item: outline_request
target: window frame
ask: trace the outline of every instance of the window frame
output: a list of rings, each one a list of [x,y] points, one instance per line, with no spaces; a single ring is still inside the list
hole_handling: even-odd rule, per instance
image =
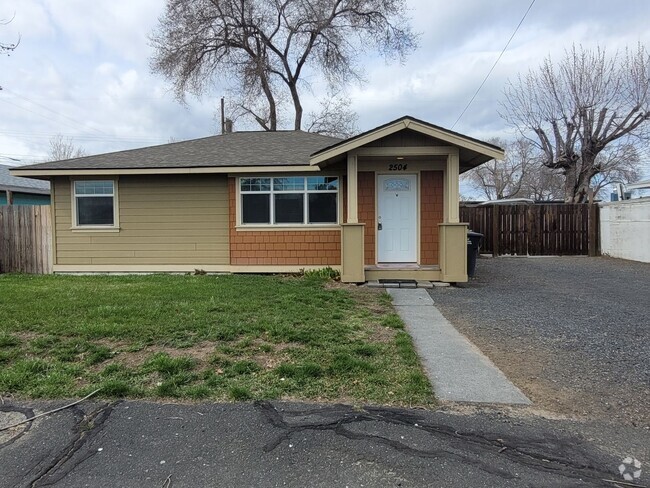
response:
[[[72,224],[71,229],[77,232],[82,231],[105,232],[116,232],[120,231],[119,216],[118,178],[94,177],[90,178],[71,178],[70,182],[71,188],[71,197],[72,203],[71,208],[72,212],[71,219]],[[102,196],[106,197],[110,196],[106,194],[86,195],[77,195],[76,190],[76,182],[88,182],[90,181],[98,181],[105,182],[110,181],[113,186],[113,191],[112,196],[113,202],[113,224],[80,224],[77,205],[77,198],[82,198],[90,196]]]
[[[276,229],[280,230],[290,228],[307,229],[330,228],[339,227],[342,209],[340,196],[342,180],[340,175],[331,174],[327,175],[315,174],[307,175],[248,175],[236,177],[237,219],[237,227],[244,230],[261,228],[271,230]],[[301,194],[303,199],[303,223],[276,223],[274,194]],[[318,193],[336,194],[336,222],[309,223],[309,195]],[[269,223],[243,223],[243,196],[247,194],[264,194],[269,196]],[[335,190],[308,190],[308,179],[313,177],[332,178],[337,178],[337,185]],[[275,190],[273,181],[277,178],[299,178],[303,180],[303,190]],[[242,190],[242,181],[248,179],[269,179],[269,190]]]

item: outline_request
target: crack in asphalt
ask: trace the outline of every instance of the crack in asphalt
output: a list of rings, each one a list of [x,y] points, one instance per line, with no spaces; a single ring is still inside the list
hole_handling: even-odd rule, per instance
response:
[[[28,486],[34,488],[50,486],[61,480],[75,468],[97,453],[97,451],[89,450],[81,455],[75,456],[85,444],[95,438],[102,430],[106,421],[110,416],[118,402],[111,402],[87,414],[77,406],[69,408],[77,420],[74,427],[75,437],[65,446],[44,466],[39,471]]]
[[[450,458],[478,468],[487,473],[506,479],[515,479],[515,475],[504,469],[491,466],[488,460],[481,460],[481,454],[498,454],[506,457],[513,463],[572,479],[587,479],[600,485],[603,479],[611,476],[610,472],[600,469],[590,462],[579,462],[571,459],[577,457],[588,460],[589,456],[581,443],[567,443],[558,438],[530,439],[501,435],[485,435],[469,432],[463,432],[446,425],[428,423],[412,413],[395,409],[367,407],[360,411],[344,405],[289,412],[280,412],[269,401],[257,401],[255,406],[268,423],[283,432],[263,447],[264,452],[271,452],[284,441],[289,441],[294,434],[304,431],[330,431],[349,439],[366,441],[387,446],[411,456],[427,459],[440,458]],[[379,422],[410,427],[450,443],[454,450],[435,448],[425,450],[413,448],[402,442],[378,435],[353,431],[345,426],[363,422]],[[322,417],[320,421],[292,423],[292,418],[312,415]],[[479,455],[475,457],[467,455],[463,451]]]
[[[0,408],[0,412],[17,412],[25,415],[25,419],[29,419],[35,416],[33,409],[29,408],[16,406],[12,405],[2,405]],[[27,422],[22,425],[19,433],[12,435],[10,439],[0,444],[0,449],[12,444],[30,430],[32,422]]]

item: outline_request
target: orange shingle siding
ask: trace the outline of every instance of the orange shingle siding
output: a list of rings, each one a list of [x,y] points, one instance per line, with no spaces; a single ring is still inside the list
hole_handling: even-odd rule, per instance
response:
[[[421,176],[420,217],[421,221],[420,234],[420,264],[425,265],[432,265],[439,264],[439,233],[438,224],[443,222],[443,171],[422,171]]]
[[[358,217],[360,223],[365,223],[364,247],[366,265],[373,265],[376,263],[375,256],[375,190],[375,172],[358,172]]]
[[[229,178],[228,184],[229,190],[230,250],[230,265],[296,265],[300,266],[339,265],[341,258],[341,239],[339,230],[327,231],[236,231],[236,195],[235,178]]]

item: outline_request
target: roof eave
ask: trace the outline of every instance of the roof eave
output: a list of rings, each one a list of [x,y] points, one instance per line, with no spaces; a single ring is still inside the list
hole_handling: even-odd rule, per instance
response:
[[[496,157],[490,157],[482,154],[478,154],[469,160],[461,161],[460,167],[460,172],[461,174],[477,167],[494,159],[503,159],[506,155],[502,153],[499,157],[495,158]]]
[[[0,185],[0,191],[9,191],[17,193],[25,193],[45,195],[50,195],[51,191],[48,189],[40,189],[36,188],[19,186],[9,185]]]
[[[71,169],[27,169],[13,170],[15,176],[33,178],[59,176],[102,176],[135,175],[170,174],[220,174],[243,173],[266,173],[289,172],[318,172],[321,168],[311,165],[264,165],[260,166],[217,166],[146,168],[99,168],[95,169],[91,168]]]

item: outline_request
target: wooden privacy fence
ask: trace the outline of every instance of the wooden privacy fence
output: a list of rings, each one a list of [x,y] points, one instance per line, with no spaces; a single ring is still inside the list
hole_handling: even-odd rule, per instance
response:
[[[592,255],[597,254],[598,232],[598,206],[585,204],[520,204],[504,205],[500,204],[481,206],[460,206],[461,222],[468,222],[471,230],[484,234],[484,239],[481,246],[481,252],[496,255]]]
[[[11,272],[16,272],[36,274],[46,274],[52,272],[51,261],[51,229],[50,206],[19,206],[9,205],[0,207],[0,272],[4,273]]]

